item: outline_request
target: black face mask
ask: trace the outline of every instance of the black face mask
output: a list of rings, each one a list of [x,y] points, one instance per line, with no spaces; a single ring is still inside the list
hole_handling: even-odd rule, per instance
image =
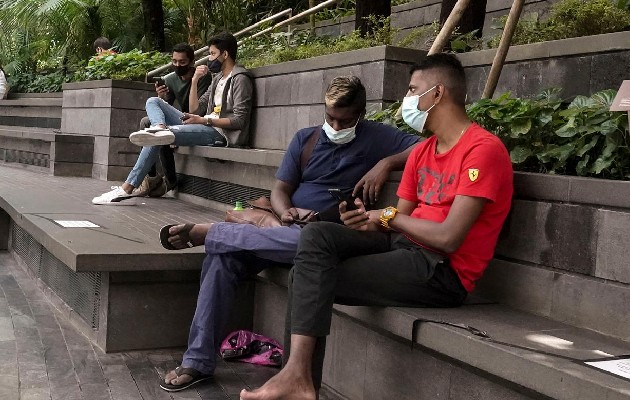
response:
[[[208,68],[209,72],[213,73],[217,73],[221,71],[222,65],[222,61],[218,60],[218,57],[213,60],[208,60]]]
[[[190,70],[190,65],[180,66],[174,66],[173,64],[172,68],[176,75],[180,76],[181,77],[187,74]]]

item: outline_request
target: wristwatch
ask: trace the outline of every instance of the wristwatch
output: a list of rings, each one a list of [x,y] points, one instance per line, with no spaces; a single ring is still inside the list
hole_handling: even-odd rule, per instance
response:
[[[212,126],[212,118],[208,117],[206,117],[206,125],[208,126]]]
[[[382,210],[379,220],[380,220],[382,226],[389,229],[389,222],[394,219],[395,216],[397,215],[398,211],[395,207],[389,206]]]

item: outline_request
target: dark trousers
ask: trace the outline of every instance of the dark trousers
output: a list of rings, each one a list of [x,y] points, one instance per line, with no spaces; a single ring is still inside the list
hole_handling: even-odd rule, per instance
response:
[[[334,223],[320,222],[307,225],[302,231],[293,269],[289,281],[289,297],[285,335],[285,360],[290,353],[290,334],[297,334],[317,337],[317,342],[313,360],[313,379],[316,388],[320,388],[325,347],[325,338],[330,332],[333,302],[348,305],[414,307],[455,307],[461,305],[467,294],[456,273],[450,266],[447,258],[416,245],[399,233],[359,232]]]
[[[160,147],[160,163],[161,163],[164,175],[168,183],[169,188],[177,185],[177,177],[173,150],[169,145],[165,145]],[[150,121],[148,117],[145,117],[141,119],[139,126],[141,130],[142,129],[149,128],[151,125]],[[153,177],[157,175],[157,169],[155,163],[151,168],[148,175]]]

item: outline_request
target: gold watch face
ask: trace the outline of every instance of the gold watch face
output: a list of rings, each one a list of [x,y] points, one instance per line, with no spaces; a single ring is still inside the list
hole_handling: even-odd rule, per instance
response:
[[[393,214],[393,210],[388,208],[389,209],[385,209],[383,213],[383,216],[387,218],[388,217],[392,216]]]

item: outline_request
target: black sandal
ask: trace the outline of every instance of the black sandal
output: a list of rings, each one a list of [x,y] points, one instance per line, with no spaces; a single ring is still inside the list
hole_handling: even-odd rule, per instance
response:
[[[170,392],[177,392],[188,388],[199,383],[212,378],[212,375],[204,374],[195,369],[191,368],[184,368],[180,366],[174,370],[178,377],[182,375],[187,375],[191,376],[192,380],[183,384],[179,385],[168,384],[161,380],[160,387],[164,390]]]
[[[159,233],[160,241],[161,245],[165,248],[169,250],[182,250],[173,246],[168,240],[172,236],[169,232],[170,228],[174,226],[181,225],[179,224],[169,224],[171,225],[166,225],[161,228]],[[184,227],[181,231],[177,233],[187,245],[189,248],[194,246],[190,239],[189,233],[194,226],[194,224],[184,224]]]

